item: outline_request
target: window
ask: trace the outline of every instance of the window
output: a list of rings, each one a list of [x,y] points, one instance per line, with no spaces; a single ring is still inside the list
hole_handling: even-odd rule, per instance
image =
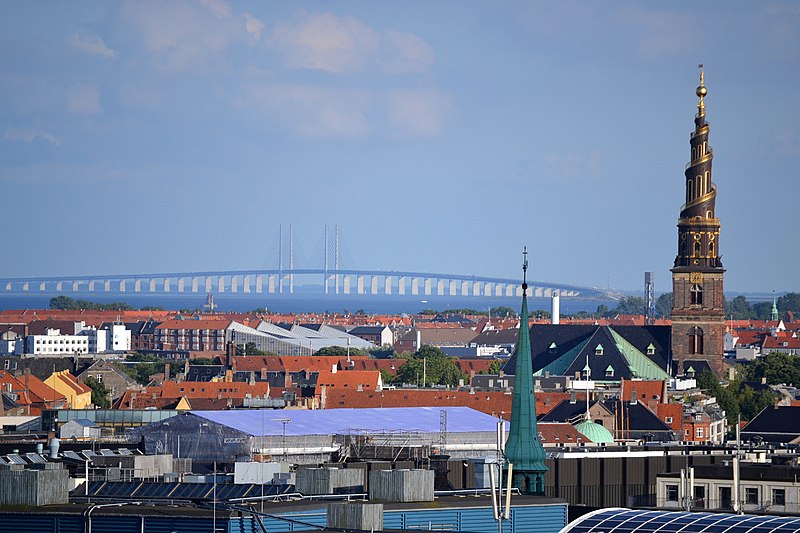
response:
[[[97,374],[96,376],[96,380],[98,383],[102,383],[103,381],[103,374]]]
[[[665,423],[668,424],[672,424],[673,422],[673,417],[665,417]]]
[[[650,343],[647,348],[646,353],[649,356],[655,355],[655,348],[653,344],[651,343]]]
[[[4,369],[8,370],[10,367],[10,362],[9,360],[5,360],[4,365]]]
[[[698,439],[702,439],[704,435],[704,430],[701,426],[700,428],[696,428],[695,435],[696,438]]]
[[[603,355],[604,349],[602,345],[600,344],[598,344],[595,349],[595,355]]]
[[[670,484],[666,486],[666,500],[672,502],[678,502],[678,484]]]
[[[608,377],[613,377],[614,375],[614,371],[613,367],[609,365],[605,371],[605,376]]]
[[[549,349],[549,353],[556,353],[557,349],[557,346],[554,342],[550,344]]]
[[[745,487],[745,503],[748,504],[755,505],[759,504],[759,491],[758,487]]]
[[[702,285],[698,284],[693,284],[690,289],[690,305],[702,305],[703,301],[703,290]],[[699,242],[695,242],[696,247],[699,251]]]
[[[689,354],[695,355],[704,353],[703,348],[703,332],[701,328],[696,326],[691,328],[689,332]]]
[[[783,506],[786,502],[785,495],[785,489],[772,489],[772,505],[779,505]]]

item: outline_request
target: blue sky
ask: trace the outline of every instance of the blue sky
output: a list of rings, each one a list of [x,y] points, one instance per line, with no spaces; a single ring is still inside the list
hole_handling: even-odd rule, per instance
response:
[[[5,247],[2,276],[270,268],[279,224],[293,224],[299,244],[310,258],[326,224],[338,224],[353,258],[350,267],[519,276],[521,246],[530,248],[533,279],[639,289],[645,271],[655,271],[657,292],[670,290],[669,273],[677,246],[676,222],[683,199],[683,169],[689,158],[688,136],[696,107],[697,63],[705,63],[718,210],[723,226],[720,243],[729,291],[797,290],[800,135],[800,5],[796,2],[472,2],[468,1],[354,2],[201,1],[37,2],[6,0],[0,4],[0,181]]]

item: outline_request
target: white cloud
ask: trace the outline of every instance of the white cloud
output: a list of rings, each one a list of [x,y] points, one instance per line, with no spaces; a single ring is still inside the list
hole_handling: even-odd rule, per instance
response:
[[[117,56],[117,52],[107,46],[100,37],[93,37],[83,38],[78,34],[74,34],[71,38],[67,39],[67,43],[84,52],[91,55],[102,57],[109,59],[115,59]]]
[[[452,99],[447,94],[431,89],[408,89],[392,91],[387,95],[387,115],[389,127],[394,132],[403,136],[420,137],[434,137],[441,133],[452,110]]]
[[[367,92],[347,90],[331,90],[294,84],[258,84],[247,88],[245,96],[236,103],[243,108],[262,113],[273,122],[291,129],[299,136],[313,138],[358,139],[368,136],[371,130],[367,114],[372,107],[372,99]]]
[[[231,9],[229,4],[223,0],[200,0],[200,3],[206,7],[218,18],[222,19],[231,17]]]
[[[385,71],[390,74],[398,74],[412,72],[423,72],[430,68],[435,59],[432,48],[421,38],[413,34],[388,30],[384,36],[384,58],[382,62]]]
[[[38,138],[40,138],[52,144],[57,146],[62,144],[62,140],[56,137],[52,134],[48,132],[31,128],[16,128],[10,127],[6,129],[4,136],[4,140],[12,142],[17,141],[21,141],[30,144]]]
[[[546,175],[542,176],[543,181],[557,182],[567,180],[579,180],[584,182],[599,177],[603,170],[604,153],[599,148],[587,153],[581,153],[572,151],[560,153],[553,153],[549,154],[544,157],[545,169]]]
[[[124,2],[119,18],[126,28],[131,28],[160,67],[169,70],[209,70],[209,64],[235,42],[246,42],[248,38],[258,34],[260,21],[248,15],[233,15],[227,3],[215,0],[204,0],[200,3],[186,0],[174,0],[167,2],[141,0]]]
[[[379,34],[351,16],[339,17],[330,13],[302,13],[292,22],[281,21],[276,24],[270,36],[270,44],[281,57],[285,65],[291,68],[321,70],[333,73],[348,73],[358,71],[377,57],[379,50]]]
[[[245,26],[247,33],[251,35],[256,39],[260,39],[261,34],[265,27],[265,25],[262,21],[248,13],[244,13],[243,15],[245,19]]]
[[[102,110],[99,98],[99,91],[97,87],[84,85],[74,87],[68,90],[66,98],[67,109],[71,112],[82,114],[97,114]]]

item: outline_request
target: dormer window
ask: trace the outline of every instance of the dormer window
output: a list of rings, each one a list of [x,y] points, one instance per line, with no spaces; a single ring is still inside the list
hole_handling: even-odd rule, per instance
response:
[[[608,377],[613,377],[614,375],[614,368],[610,365],[606,368],[605,372],[605,376]]]
[[[693,377],[695,374],[695,370],[694,368],[690,366],[687,370],[686,373],[688,376]]]
[[[646,354],[649,356],[655,355],[655,348],[653,344],[651,342],[646,349]]]
[[[555,342],[552,342],[549,347],[549,353],[556,353],[557,349],[557,346]]]
[[[604,349],[602,345],[600,344],[598,344],[595,349],[595,355],[599,355],[602,356],[604,351]]]

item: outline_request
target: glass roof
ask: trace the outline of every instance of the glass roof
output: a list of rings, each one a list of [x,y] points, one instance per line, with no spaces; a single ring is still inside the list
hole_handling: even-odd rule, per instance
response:
[[[602,531],[606,533],[645,532],[650,533],[662,532],[667,533],[682,531],[710,533],[742,533],[757,532],[792,533],[800,530],[800,517],[763,516],[690,512],[650,511],[613,508],[599,510],[583,516],[569,524],[561,531],[565,533],[573,533]]]

